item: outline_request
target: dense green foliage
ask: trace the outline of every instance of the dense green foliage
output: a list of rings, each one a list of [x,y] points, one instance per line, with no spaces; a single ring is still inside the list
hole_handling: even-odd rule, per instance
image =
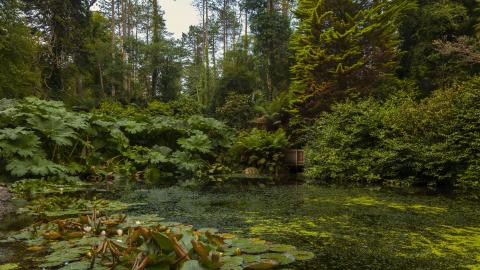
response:
[[[467,191],[478,191],[480,184],[478,177],[478,155],[479,127],[478,117],[480,92],[480,79],[476,78],[471,81],[443,90],[435,91],[431,97],[418,101],[405,94],[400,94],[382,102],[369,99],[357,102],[351,101],[335,105],[332,113],[324,114],[319,118],[308,137],[307,150],[308,165],[306,175],[321,180],[348,183],[380,183],[398,185],[426,184],[432,187],[449,188],[455,187]]]
[[[14,241],[16,251],[29,251],[29,256],[18,256],[31,267],[73,269],[225,269],[268,269],[312,258],[313,253],[297,251],[290,245],[274,245],[258,239],[245,239],[174,223],[161,223],[155,215],[132,218],[107,212],[151,212],[178,219],[192,219],[196,225],[219,221],[223,230],[241,224],[253,235],[279,235],[283,241],[295,241],[317,252],[319,259],[313,266],[298,264],[306,269],[406,268],[417,269],[479,269],[478,213],[441,196],[418,199],[407,197],[411,191],[442,192],[480,198],[480,1],[471,0],[193,0],[202,21],[189,27],[188,33],[170,34],[160,0],[4,0],[0,2],[0,195],[0,231],[17,221],[3,223],[3,214],[12,210],[7,201],[12,190],[18,214],[28,214],[31,226],[1,243]],[[265,184],[281,184],[280,179],[303,180],[305,175],[311,182],[350,185],[379,185],[360,190],[351,187],[340,192],[305,185],[270,189]],[[300,153],[305,149],[306,169],[286,162],[285,153]],[[125,189],[132,204],[105,199],[101,194]],[[392,194],[382,198],[371,192],[394,187],[404,193],[401,201]],[[1,257],[0,270],[17,267]],[[144,189],[173,184],[178,186],[153,191]],[[243,193],[252,187],[256,189],[253,196]],[[236,195],[224,194],[230,188],[235,189]],[[203,194],[215,193],[213,202]],[[193,190],[193,185],[202,186],[202,191]]]
[[[478,2],[472,0],[410,1],[254,0],[194,1],[202,19],[200,25],[193,25],[179,38],[174,38],[168,31],[160,1],[93,0],[89,1],[44,1],[6,0],[1,3],[0,20],[0,98],[9,98],[0,102],[0,176],[5,179],[55,177],[57,181],[74,176],[101,178],[124,174],[140,179],[186,178],[239,172],[250,166],[266,174],[275,173],[283,164],[283,151],[290,147],[301,148],[307,145],[307,175],[322,179],[346,182],[416,184],[471,190],[477,189],[477,150],[474,143],[477,122],[468,120],[478,111],[473,98],[466,93],[474,93],[480,65],[479,33],[480,23]],[[434,107],[449,104],[449,109]],[[442,112],[434,116],[429,110]],[[43,101],[39,97],[58,101]]]
[[[16,1],[7,0],[0,3],[0,59],[2,59],[2,64],[0,67],[0,97],[14,98],[34,94],[41,93],[39,87],[40,72],[36,64],[36,55],[37,45],[30,35],[30,30],[25,24],[22,18],[19,17],[18,7]]]
[[[418,1],[417,7],[408,11],[403,17],[399,28],[402,39],[401,49],[404,53],[399,73],[402,77],[414,79],[422,91],[427,94],[436,89],[447,87],[457,81],[461,81],[478,72],[478,60],[475,60],[470,54],[470,60],[468,64],[457,57],[459,55],[444,55],[435,47],[435,40],[440,40],[452,42],[457,38],[463,36],[474,36],[474,31],[473,27],[478,19],[478,12],[475,11],[476,4],[475,1],[457,1],[444,0],[440,1]],[[460,44],[454,45],[461,54],[468,54],[469,48]]]
[[[264,130],[253,129],[249,131],[240,133],[240,134],[230,150],[230,155],[241,164],[247,167],[253,167],[265,172],[275,173],[283,163],[284,151],[288,145],[288,141],[285,133],[281,128],[272,134]]]
[[[1,125],[0,133],[1,165],[2,175],[21,177],[36,177],[76,175],[81,172],[89,172],[93,174],[106,174],[112,171],[121,172],[128,175],[132,175],[140,171],[144,171],[157,177],[178,174],[193,175],[213,161],[220,151],[229,147],[231,138],[229,129],[223,124],[213,119],[194,115],[184,118],[156,114],[159,105],[153,103],[145,110],[153,110],[149,115],[133,108],[127,110],[110,105],[107,110],[100,110],[95,113],[76,113],[68,111],[61,102],[45,101],[32,98],[17,101],[5,99],[1,101],[0,113]]]
[[[296,105],[296,111],[301,112],[303,116],[310,117],[329,106],[329,99],[337,100],[350,95],[356,95],[364,93],[394,71],[398,57],[398,46],[399,42],[395,19],[407,6],[406,1],[374,1],[360,2],[348,0],[337,1],[325,0],[305,0],[300,2],[295,15],[301,20],[299,26],[292,39],[292,48],[295,52],[295,65],[291,68],[294,74],[292,90],[298,101],[292,100]]]

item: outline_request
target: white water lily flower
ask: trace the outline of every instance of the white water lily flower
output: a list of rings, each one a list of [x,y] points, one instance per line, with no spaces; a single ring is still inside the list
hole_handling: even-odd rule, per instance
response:
[[[100,235],[102,236],[106,236],[106,232],[107,231],[103,230]]]
[[[115,232],[117,232],[118,236],[122,236],[123,234],[123,230],[121,229],[119,229]]]
[[[135,223],[136,225],[140,225],[141,223],[141,222],[137,220]]]
[[[85,232],[90,233],[92,231],[92,227],[88,226],[85,226],[84,229]]]

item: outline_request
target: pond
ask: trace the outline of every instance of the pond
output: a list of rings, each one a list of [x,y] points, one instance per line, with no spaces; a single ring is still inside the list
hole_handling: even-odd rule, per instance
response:
[[[176,187],[150,190],[137,190],[122,197],[127,201],[148,201],[148,206],[135,209],[136,212],[154,213],[182,223],[194,224],[201,227],[212,227],[282,243],[292,244],[304,250],[313,251],[316,255],[315,260],[300,268],[311,269],[446,269],[451,268],[480,269],[480,213],[478,203],[438,196],[408,194],[373,188],[352,188],[301,185],[297,186],[281,186],[258,188],[236,188],[214,191],[199,191]]]
[[[199,228],[211,227],[226,232],[232,232],[243,237],[257,237],[277,243],[294,245],[300,249],[314,252],[316,256],[313,260],[288,266],[297,269],[480,269],[480,212],[477,202],[450,198],[442,196],[433,196],[403,193],[377,188],[354,188],[301,185],[262,187],[244,186],[209,190],[181,187],[172,187],[152,189],[126,188],[124,192],[118,192],[113,196],[127,203],[145,203],[128,208],[126,214],[155,214],[171,221],[194,225]],[[18,260],[22,247],[0,247],[0,264]]]

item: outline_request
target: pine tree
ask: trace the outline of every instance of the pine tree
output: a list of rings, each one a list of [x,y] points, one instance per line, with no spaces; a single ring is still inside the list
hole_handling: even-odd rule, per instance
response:
[[[334,0],[301,0],[295,13],[299,20],[299,26],[292,38],[291,45],[295,55],[295,63],[292,69],[294,77],[291,89],[294,99],[293,104],[296,112],[301,112],[304,116],[311,117],[323,109],[327,109],[329,104],[333,101],[346,96],[350,93],[359,94],[367,91],[383,78],[393,72],[397,64],[399,40],[397,36],[396,16],[409,5],[404,0],[394,1],[383,0],[373,1]]]

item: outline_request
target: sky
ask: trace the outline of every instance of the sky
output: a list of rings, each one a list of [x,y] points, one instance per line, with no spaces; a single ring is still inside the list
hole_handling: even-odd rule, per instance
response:
[[[161,7],[165,12],[164,18],[166,22],[167,31],[172,32],[176,38],[180,38],[183,32],[187,33],[190,25],[195,25],[199,23],[200,19],[199,13],[196,8],[192,6],[192,0],[158,0]]]

